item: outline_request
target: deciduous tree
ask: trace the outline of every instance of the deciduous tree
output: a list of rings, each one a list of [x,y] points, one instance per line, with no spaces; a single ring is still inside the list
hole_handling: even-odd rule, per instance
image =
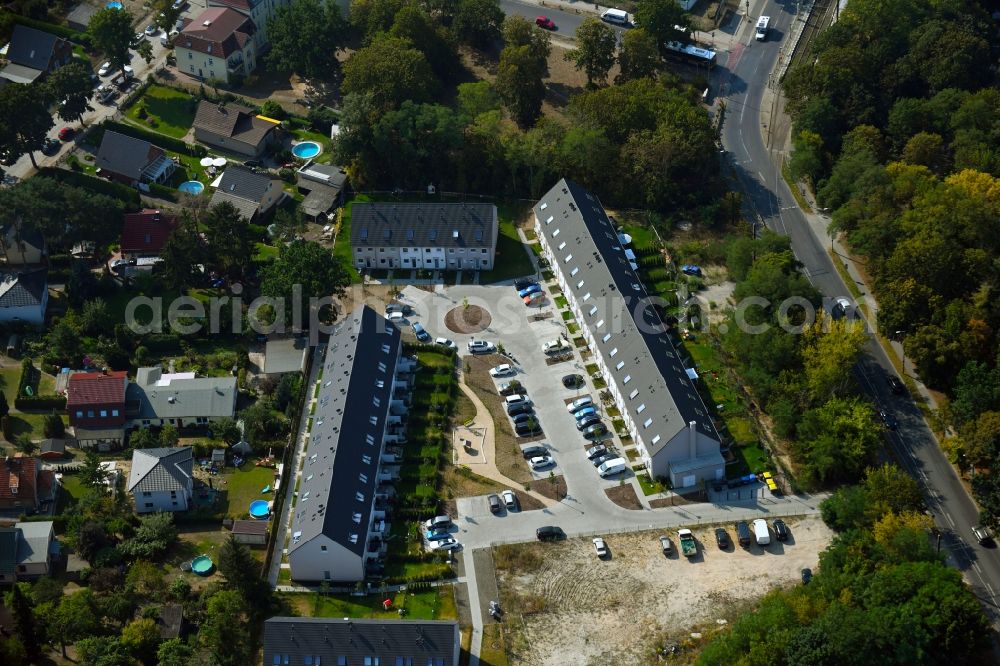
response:
[[[566,52],[564,56],[566,60],[574,63],[577,70],[583,70],[587,75],[588,87],[592,87],[597,83],[602,83],[606,81],[609,71],[614,63],[617,40],[615,32],[598,18],[586,18],[577,29],[576,34],[577,48]]]
[[[313,317],[322,318],[315,321],[327,321],[336,316],[330,303],[323,304],[312,300],[343,294],[344,289],[350,282],[349,275],[340,260],[320,245],[311,242],[297,241],[281,248],[278,258],[262,271],[261,291],[264,295],[281,300],[284,304],[286,322],[292,322],[296,308],[302,318],[296,323],[304,328],[309,325]],[[314,314],[310,308],[316,308]]]
[[[47,96],[44,89],[37,84],[23,85],[5,85],[0,90],[0,153],[16,159],[27,152],[33,166],[37,167],[33,151],[40,149],[48,131],[52,128],[54,124],[48,109]]]
[[[533,125],[540,115],[542,103],[545,96],[545,87],[542,80],[543,70],[536,53],[532,52],[532,46],[506,46],[501,53],[496,80],[496,89],[505,106],[520,127],[527,128]]]
[[[454,18],[451,25],[452,30],[458,39],[477,48],[487,48],[501,37],[501,28],[505,15],[499,4],[498,0],[458,0]]]
[[[689,21],[678,3],[674,0],[645,0],[638,4],[635,20],[637,27],[644,29],[654,38],[662,56],[666,53],[665,44],[670,41],[677,41],[686,39],[689,27]],[[683,29],[679,31],[674,26],[679,26]]]
[[[620,70],[615,82],[619,84],[638,79],[655,77],[661,62],[661,57],[654,37],[646,30],[641,27],[626,31],[623,35],[618,55],[618,62]]]
[[[268,24],[268,33],[271,49],[266,57],[270,66],[280,71],[291,71],[310,78],[330,78],[339,67],[336,55],[343,45],[347,24],[341,14],[337,3],[329,3],[318,0],[293,0],[290,4],[278,6]]]
[[[57,69],[49,75],[45,82],[49,97],[53,101],[58,104],[57,112],[60,118],[65,121],[81,121],[86,112],[93,110],[89,103],[94,91],[89,68],[79,61],[75,61]]]
[[[355,52],[343,67],[343,81],[341,89],[344,94],[369,92],[377,108],[386,111],[397,108],[406,100],[417,102],[427,101],[436,94],[439,84],[425,56],[408,41],[386,35],[377,38],[369,45]]]
[[[104,53],[112,68],[124,72],[124,67],[129,63],[128,56],[130,46],[135,33],[132,27],[134,19],[131,13],[123,9],[100,8],[91,18],[87,27],[95,48]]]

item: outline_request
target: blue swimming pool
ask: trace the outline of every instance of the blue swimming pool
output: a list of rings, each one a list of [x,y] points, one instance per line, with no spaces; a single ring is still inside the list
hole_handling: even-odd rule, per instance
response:
[[[204,190],[204,184],[198,181],[185,181],[178,186],[178,190],[187,194],[194,195],[200,195]]]
[[[117,0],[113,0],[106,3],[106,8],[110,9],[114,9],[118,10],[123,9],[123,3]]]
[[[255,500],[250,503],[249,512],[251,516],[257,519],[266,519],[270,514],[270,509],[266,500]]]
[[[291,152],[296,157],[302,159],[309,159],[319,154],[322,150],[322,146],[316,142],[312,141],[307,141],[298,144],[293,147]]]

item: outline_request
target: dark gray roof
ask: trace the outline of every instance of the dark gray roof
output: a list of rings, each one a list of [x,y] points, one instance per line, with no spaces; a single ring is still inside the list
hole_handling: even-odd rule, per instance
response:
[[[263,666],[316,664],[337,666],[339,657],[344,657],[347,666],[363,666],[365,657],[379,659],[380,666],[397,666],[397,658],[412,659],[411,666],[457,666],[459,634],[457,621],[431,621],[274,617],[265,621],[263,642],[264,650]]]
[[[223,192],[232,196],[257,202],[266,194],[268,187],[273,179],[265,175],[255,173],[241,166],[233,165],[226,167],[216,192]]]
[[[608,380],[615,383],[632,420],[650,455],[654,455],[693,420],[700,432],[714,439],[718,439],[709,414],[694,385],[687,375],[682,359],[666,332],[665,326],[650,304],[650,297],[626,259],[617,231],[597,198],[575,183],[563,179],[544,195],[533,209],[540,228],[570,291],[585,315],[583,323],[591,332],[607,367],[614,370]]]
[[[122,134],[108,129],[103,136],[96,160],[96,166],[102,169],[138,180],[144,168],[152,162],[163,150],[147,141]]]
[[[182,491],[188,489],[193,471],[192,447],[138,449],[134,451],[128,486],[128,492]]]
[[[39,451],[41,453],[58,453],[62,454],[65,453],[65,440],[60,438],[46,438],[41,441]]]
[[[162,640],[168,640],[180,637],[184,622],[183,613],[183,605],[175,603],[167,603],[162,606],[157,620],[157,624],[160,632],[160,636]]]
[[[44,71],[48,69],[51,58],[58,42],[62,41],[60,37],[47,32],[23,25],[18,24],[14,26],[7,54],[7,58],[10,62],[27,67]]]
[[[340,166],[315,163],[309,162],[298,170],[298,185],[304,189],[310,189],[310,182],[322,184],[335,188],[339,191],[343,188],[347,180],[347,172]]]
[[[367,533],[374,494],[395,369],[400,352],[400,330],[370,307],[362,306],[338,323],[330,336],[325,359],[324,374],[303,469],[298,501],[292,519],[293,542],[289,545],[289,553],[321,534],[361,557],[367,546]]]
[[[0,308],[37,306],[41,304],[46,294],[47,288],[47,268],[23,273],[12,273],[0,274]]]
[[[0,574],[12,574],[15,570],[17,562],[17,554],[19,537],[18,532],[14,527],[0,527]]]
[[[497,230],[497,214],[495,205],[479,203],[402,203],[383,202],[379,203],[355,203],[351,210],[351,246],[416,247],[494,247]]]
[[[139,404],[138,419],[160,419],[205,417],[210,418],[230,417],[234,416],[237,393],[237,379],[233,377],[195,377],[193,373],[164,374],[160,367],[138,368],[135,381],[126,387],[126,401]]]
[[[279,126],[275,123],[260,119],[251,108],[236,104],[219,104],[202,99],[198,106],[193,125],[196,129],[200,129],[256,146]]]

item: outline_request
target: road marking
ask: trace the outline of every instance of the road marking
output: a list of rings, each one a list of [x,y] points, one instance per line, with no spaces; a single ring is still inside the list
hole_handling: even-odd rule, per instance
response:
[[[948,520],[952,527],[952,528],[956,528],[956,524],[952,517],[951,517],[949,513],[945,512],[943,514]],[[978,563],[976,565],[978,568]],[[926,475],[924,478],[926,479]]]

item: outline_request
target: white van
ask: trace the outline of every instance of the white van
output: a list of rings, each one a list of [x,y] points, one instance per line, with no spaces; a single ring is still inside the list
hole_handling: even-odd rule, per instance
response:
[[[391,322],[395,324],[403,324],[405,321],[405,317],[403,313],[399,311],[390,312],[387,316],[387,319]]]
[[[630,25],[630,22],[628,13],[622,10],[616,9],[607,9],[601,16],[601,20],[606,22],[624,26]]]
[[[614,458],[601,464],[598,469],[599,473],[602,478],[607,478],[615,475],[624,472],[627,464],[625,458]]]
[[[755,519],[753,522],[753,529],[756,541],[759,546],[767,546],[770,542],[770,536],[766,520],[760,519]]]
[[[756,26],[756,41],[765,41],[766,39],[770,18],[769,16],[761,16],[758,20]]]

